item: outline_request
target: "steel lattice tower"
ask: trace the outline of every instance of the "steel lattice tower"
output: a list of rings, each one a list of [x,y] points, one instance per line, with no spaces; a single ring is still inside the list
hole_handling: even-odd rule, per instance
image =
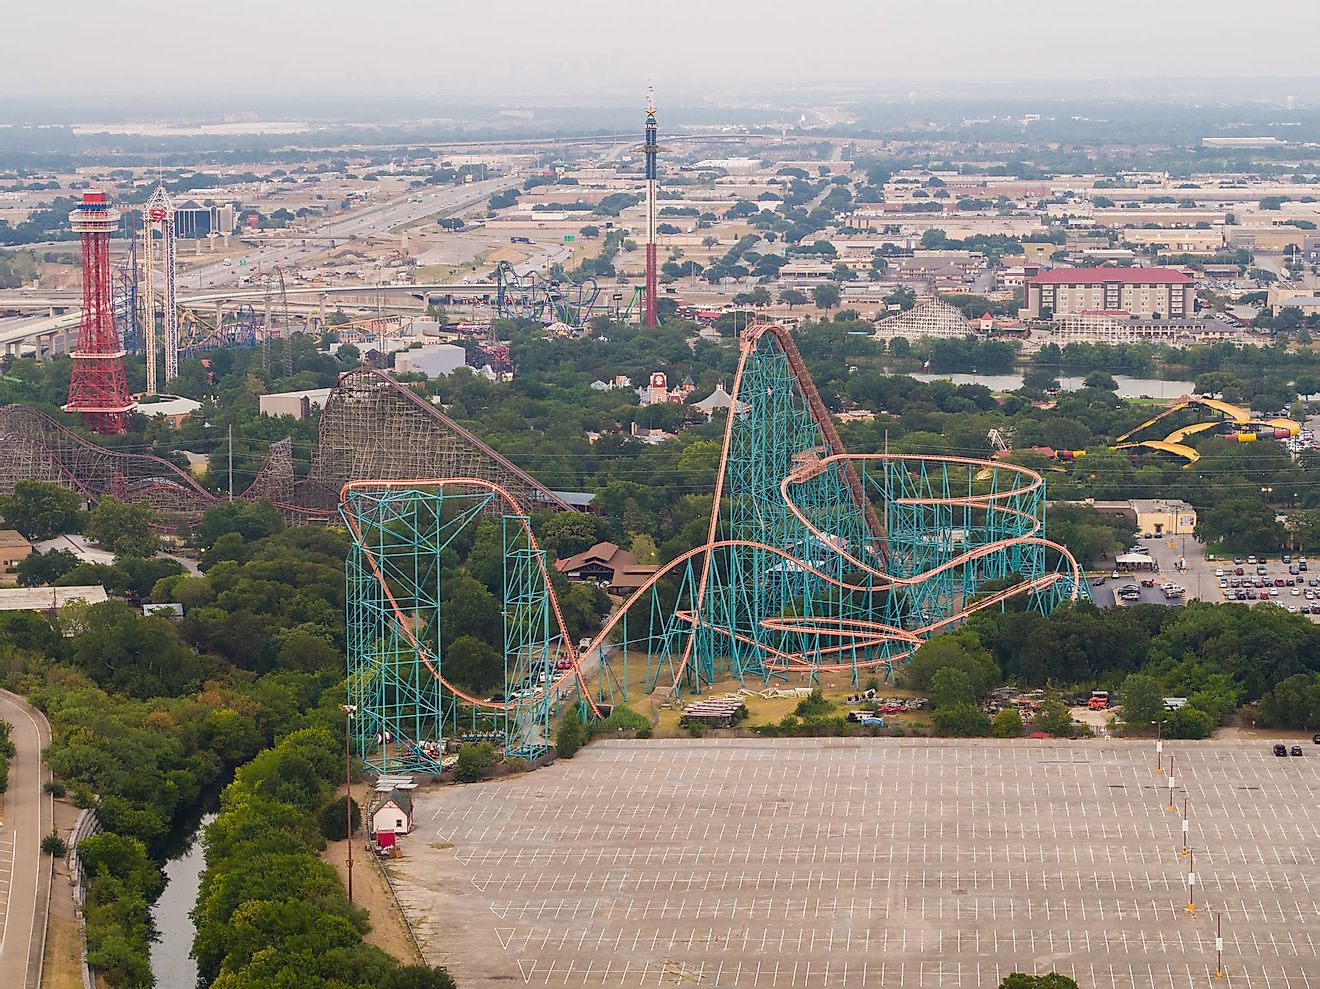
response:
[[[159,225],[162,237],[161,258],[164,268],[163,291],[164,365],[166,385],[178,375],[178,363],[179,322],[177,300],[175,235],[174,224],[175,210],[171,199],[162,185],[157,188],[144,206],[144,256],[146,300],[147,395],[157,394],[155,308],[156,279],[154,260],[153,229]]]
[[[644,326],[651,327],[657,326],[657,293],[658,289],[657,268],[657,202],[658,180],[657,160],[659,148],[657,141],[657,124],[652,96],[649,90],[646,111],[643,151],[645,167],[647,216],[647,232],[645,248],[646,271],[645,275]]]
[[[111,206],[105,192],[85,192],[79,207],[70,213],[71,228],[80,235],[83,279],[83,298],[79,330],[65,412],[79,412],[88,426],[99,433],[114,434],[124,432],[126,416],[135,406],[128,389],[123,362],[124,352],[115,324],[112,304],[109,253],[110,236],[120,225],[120,213]]]

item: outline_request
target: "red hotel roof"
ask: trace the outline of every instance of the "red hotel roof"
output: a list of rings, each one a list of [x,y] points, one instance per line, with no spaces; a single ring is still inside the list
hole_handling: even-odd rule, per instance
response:
[[[1163,268],[1086,267],[1082,268],[1057,268],[1042,272],[1027,279],[1031,284],[1089,284],[1109,282],[1119,282],[1129,284],[1189,284],[1192,280],[1184,273],[1175,269]]]

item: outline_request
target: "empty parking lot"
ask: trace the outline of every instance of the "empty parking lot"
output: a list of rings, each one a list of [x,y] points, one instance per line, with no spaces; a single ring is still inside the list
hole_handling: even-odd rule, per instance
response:
[[[1008,971],[1063,971],[1086,987],[1250,986],[1265,989],[1320,989],[1320,748],[1308,744],[1305,758],[1276,759],[1264,742],[1174,743],[1178,811],[1168,811],[1167,776],[1155,774],[1154,743],[750,738],[598,743],[545,770],[500,782],[419,792],[405,858],[390,864],[403,903],[430,962],[447,964],[462,985],[649,986],[685,984],[717,987],[994,986]],[[1182,793],[1189,798],[1197,910],[1187,912],[1188,859],[1180,854]],[[1225,979],[1215,979],[1215,912],[1223,916]]]

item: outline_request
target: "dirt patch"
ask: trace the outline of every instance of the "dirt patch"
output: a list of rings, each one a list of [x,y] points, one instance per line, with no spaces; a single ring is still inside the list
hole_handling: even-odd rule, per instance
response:
[[[71,880],[64,859],[57,859],[52,883],[47,938],[45,944],[41,985],[43,989],[79,989],[83,986],[80,959],[80,925],[75,913]],[[54,804],[54,826],[56,831],[68,840],[76,823],[79,811],[66,801],[56,800]]]
[[[382,874],[380,865],[365,851],[365,839],[359,835],[354,837],[353,888],[353,902],[355,906],[368,912],[371,926],[364,938],[367,943],[374,945],[407,964],[421,961],[409,935],[397,903]],[[321,859],[334,866],[342,881],[347,885],[347,841],[328,842]]]
[[[63,916],[52,911],[49,921],[41,982],[42,989],[82,989],[81,969],[79,963],[80,951],[78,923],[70,916]]]

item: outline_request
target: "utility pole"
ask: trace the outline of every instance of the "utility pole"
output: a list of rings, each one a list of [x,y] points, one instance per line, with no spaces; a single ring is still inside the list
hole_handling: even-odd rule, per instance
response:
[[[1163,770],[1162,763],[1162,720],[1157,720],[1152,723],[1156,726],[1157,730],[1156,752],[1157,756],[1157,774],[1162,774]]]
[[[232,423],[228,428],[228,500],[232,502],[233,496],[233,452]]]
[[[352,808],[350,762],[351,723],[357,709],[355,705],[346,705],[340,705],[346,715],[345,734],[345,771],[346,793],[346,834],[348,850],[347,855],[347,894],[350,905],[353,901],[353,860],[352,849],[353,845]]]
[[[1170,761],[1168,782],[1169,790],[1169,801],[1167,809],[1171,811],[1175,810],[1174,802],[1174,790],[1176,783],[1174,772],[1174,756],[1171,752]]]

